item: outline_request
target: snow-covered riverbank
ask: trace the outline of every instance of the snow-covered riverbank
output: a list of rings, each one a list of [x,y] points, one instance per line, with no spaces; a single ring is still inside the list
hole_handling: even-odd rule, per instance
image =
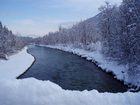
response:
[[[34,59],[31,55],[26,52],[26,48],[20,52],[19,53],[12,56],[10,58],[8,61],[0,61],[0,105],[139,105],[140,103],[140,92],[134,93],[130,92],[120,93],[99,93],[98,91],[94,90],[90,91],[86,91],[86,90],[81,92],[79,91],[75,91],[63,90],[62,88],[55,84],[49,81],[42,81],[31,78],[26,79],[22,80],[17,80],[16,77],[20,75],[22,73],[33,63]]]
[[[26,46],[23,50],[18,53],[14,55],[10,56],[8,60],[0,60],[0,78],[3,79],[14,79],[21,74],[30,67],[30,66],[33,62],[34,61],[34,57],[27,53],[27,48]]]
[[[100,52],[100,46],[99,44],[95,45],[92,45],[92,47],[96,50],[94,51],[89,51],[82,49],[73,47],[73,45],[64,45],[60,44],[58,45],[39,45],[45,47],[53,48],[61,50],[68,52],[70,52],[74,54],[78,55],[87,59],[87,60],[91,60],[92,61],[98,65],[98,67],[100,67],[107,72],[112,72],[118,80],[124,81],[124,83],[129,84],[129,83],[136,86],[140,87],[140,77],[138,74],[137,76],[135,75],[131,78],[130,79],[127,73],[128,69],[128,66],[126,65],[121,65],[119,64],[115,61],[111,61],[104,57]]]

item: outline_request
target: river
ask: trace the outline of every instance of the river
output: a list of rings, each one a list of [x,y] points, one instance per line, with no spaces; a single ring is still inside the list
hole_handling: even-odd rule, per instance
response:
[[[33,55],[36,59],[35,63],[31,66],[29,70],[20,76],[19,75],[19,79],[30,78],[28,77],[33,77],[40,80],[49,80],[57,84],[63,88],[63,89],[72,90],[81,90],[79,91],[87,90],[91,90],[95,89],[99,91],[100,92],[110,92],[114,93],[119,92],[126,92],[128,87],[121,82],[113,78],[113,76],[103,71],[99,68],[93,63],[82,58],[76,55],[66,52],[54,49],[44,47],[34,46],[30,46],[28,50],[29,53]]]

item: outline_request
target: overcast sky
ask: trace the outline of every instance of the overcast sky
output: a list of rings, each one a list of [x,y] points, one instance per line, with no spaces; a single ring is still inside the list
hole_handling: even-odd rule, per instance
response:
[[[105,0],[0,0],[0,21],[2,21],[9,29],[13,30],[14,33],[19,33],[23,35],[36,35],[41,36],[51,31],[55,31],[57,30],[59,25],[66,26],[70,25],[81,20],[83,20],[92,17],[98,13],[99,13],[98,8],[102,5],[103,5]],[[122,0],[106,0],[114,4],[120,4]]]

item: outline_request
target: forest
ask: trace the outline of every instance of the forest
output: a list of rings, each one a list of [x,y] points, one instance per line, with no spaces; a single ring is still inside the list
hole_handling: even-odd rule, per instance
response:
[[[9,30],[5,25],[4,27],[0,21],[0,59],[7,59],[7,57],[15,53],[20,50],[27,45],[32,42],[32,38],[28,37],[25,37],[14,35],[11,30]]]

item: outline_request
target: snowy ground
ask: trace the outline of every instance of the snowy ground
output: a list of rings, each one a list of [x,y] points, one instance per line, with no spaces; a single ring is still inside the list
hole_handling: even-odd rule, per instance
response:
[[[127,92],[123,93],[99,93],[98,91],[94,90],[90,91],[86,91],[86,90],[81,92],[79,91],[74,91],[64,90],[60,87],[57,85],[49,81],[43,81],[37,80],[33,78],[30,78],[22,80],[16,80],[16,77],[26,70],[32,63],[34,60],[34,58],[26,52],[26,47],[25,49],[18,53],[18,54],[11,56],[9,60],[7,61],[0,61],[0,105],[140,105],[140,92],[136,93]]]
[[[3,80],[10,79],[14,79],[21,74],[27,69],[28,69],[34,60],[34,57],[28,54],[26,50],[27,50],[27,47],[25,47],[22,51],[17,54],[13,55],[9,57],[9,60],[0,60],[0,79],[5,79]]]
[[[127,69],[128,71],[128,66],[126,65],[121,65],[119,64],[115,61],[111,61],[104,57],[100,52],[101,48],[100,44],[92,45],[90,46],[94,48],[94,51],[89,51],[73,47],[73,45],[64,45],[60,44],[58,45],[39,45],[41,46],[53,48],[65,51],[68,52],[72,52],[70,53],[76,54],[82,57],[84,57],[88,60],[92,60],[92,61],[97,63],[97,65],[107,72],[111,72],[115,75],[115,79],[116,78],[119,80],[123,81],[127,84],[131,83],[133,85],[140,87],[140,74],[136,75],[138,76],[134,75],[133,78],[128,78]]]

